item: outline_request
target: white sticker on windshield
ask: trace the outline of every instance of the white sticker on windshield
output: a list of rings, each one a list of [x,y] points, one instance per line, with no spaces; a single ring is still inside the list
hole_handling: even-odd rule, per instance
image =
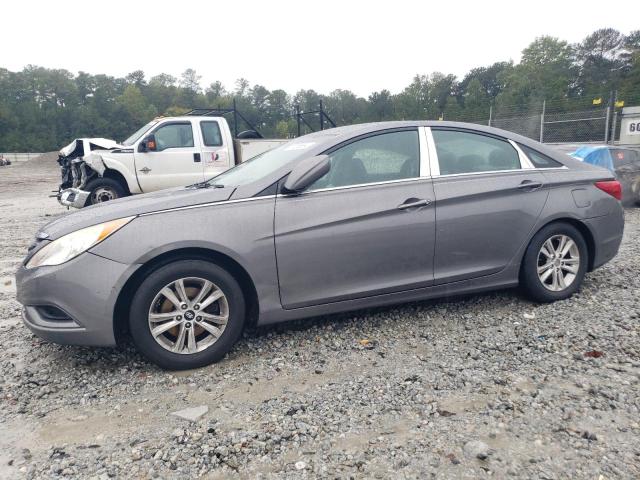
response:
[[[309,148],[314,145],[315,145],[315,142],[309,142],[305,143],[294,143],[283,149],[287,151],[296,150],[304,150]]]

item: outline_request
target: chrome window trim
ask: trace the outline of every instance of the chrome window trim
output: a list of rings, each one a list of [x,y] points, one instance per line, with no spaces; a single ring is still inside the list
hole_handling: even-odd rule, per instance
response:
[[[429,178],[431,175],[430,158],[430,154],[428,145],[428,141],[426,133],[425,128],[418,128],[419,142],[419,153],[420,157],[419,162],[419,176],[423,178]]]
[[[521,169],[526,170],[535,169],[535,167],[526,155],[520,148],[517,143],[510,139],[506,139],[516,151],[518,153]]]
[[[439,163],[435,143],[432,132],[431,127],[424,127],[428,150],[429,162],[431,178],[440,176]]]
[[[521,173],[524,171],[531,171],[524,169],[514,169],[510,170],[502,170],[488,171],[474,172],[451,174],[447,174],[436,177],[439,178],[460,177],[467,176],[490,175],[500,174],[504,175],[508,174]]]
[[[402,179],[384,181],[350,185],[344,186],[334,187],[330,187],[302,192],[297,194],[278,194],[277,197],[298,197],[311,194],[322,192],[339,190],[343,190],[355,188],[361,188],[365,187],[399,183],[420,181],[423,180],[431,180],[431,177],[425,177],[422,176],[418,177],[414,177]]]
[[[565,170],[569,170],[569,167],[565,166],[567,165],[563,165],[559,167],[534,167],[536,171],[548,171]]]

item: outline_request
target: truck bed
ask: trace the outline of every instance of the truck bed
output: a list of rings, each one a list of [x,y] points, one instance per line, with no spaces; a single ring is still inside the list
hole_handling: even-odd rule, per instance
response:
[[[289,141],[289,139],[234,139],[235,164],[238,164],[279,146]]]

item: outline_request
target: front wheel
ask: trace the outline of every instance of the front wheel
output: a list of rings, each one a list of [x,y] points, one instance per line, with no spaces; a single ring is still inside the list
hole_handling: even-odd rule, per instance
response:
[[[134,295],[130,310],[129,325],[133,340],[140,352],[154,363],[165,369],[176,370],[198,368],[220,360],[233,346],[241,334],[245,318],[245,305],[243,293],[236,279],[224,269],[202,260],[180,260],[159,268],[146,277]]]
[[[578,290],[584,278],[588,264],[588,249],[582,234],[572,225],[564,223],[554,223],[543,228],[533,237],[524,256],[520,278],[521,284],[528,296],[538,302],[551,302],[568,298]]]
[[[94,205],[126,196],[126,192],[120,183],[110,178],[97,178],[87,183],[85,190],[89,191],[90,193],[86,201],[85,206]]]

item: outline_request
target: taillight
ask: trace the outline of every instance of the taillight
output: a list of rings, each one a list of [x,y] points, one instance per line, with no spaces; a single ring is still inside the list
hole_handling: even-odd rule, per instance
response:
[[[618,200],[621,200],[622,196],[622,188],[620,183],[616,179],[611,181],[603,181],[595,182],[595,186],[606,193],[612,196]]]

